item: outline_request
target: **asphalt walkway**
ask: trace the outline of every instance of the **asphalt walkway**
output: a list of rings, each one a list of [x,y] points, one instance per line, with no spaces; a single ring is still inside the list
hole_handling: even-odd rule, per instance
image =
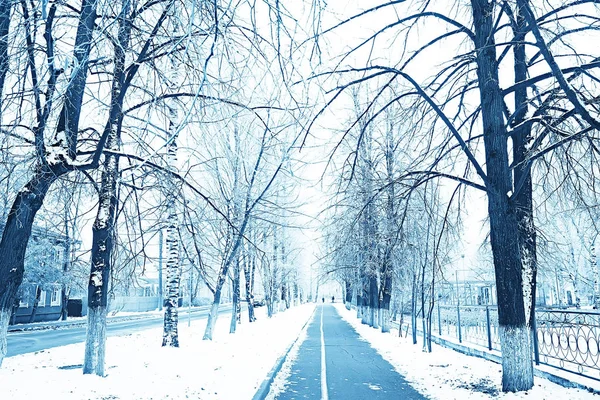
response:
[[[343,320],[331,304],[320,305],[307,329],[307,335],[299,350],[297,358],[293,364],[285,391],[275,398],[282,400],[311,399],[334,400],[341,399],[350,400],[411,399],[427,399],[408,384],[403,377],[366,342],[362,340],[353,328]]]

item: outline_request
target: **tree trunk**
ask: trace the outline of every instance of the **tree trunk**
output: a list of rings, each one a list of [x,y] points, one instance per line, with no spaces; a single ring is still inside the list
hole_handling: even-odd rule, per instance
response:
[[[178,188],[174,181],[172,176],[165,176],[168,190],[166,197],[168,213],[168,224],[166,240],[167,250],[167,260],[166,265],[167,273],[165,306],[163,329],[162,346],[179,347],[178,330],[178,310],[182,272],[179,253],[179,225],[177,207]],[[167,163],[170,171],[177,172],[177,140],[179,124],[178,102],[172,98],[167,104],[169,122],[167,140]],[[171,54],[169,70],[169,92],[174,93],[179,89],[178,74],[179,65],[175,56]],[[172,33],[175,38],[179,33],[179,20],[173,8],[169,16],[172,23]]]
[[[25,187],[17,195],[9,212],[0,243],[0,314],[10,316],[17,294],[18,289],[23,279],[25,251],[30,237],[34,219],[41,206],[50,186],[58,177],[50,171],[39,169]],[[7,349],[1,343],[6,343],[7,330],[2,330],[0,334],[0,366],[6,353],[1,351]]]
[[[41,286],[37,285],[36,286],[36,290],[34,300],[32,306],[32,311],[30,316],[29,323],[33,323],[35,320],[41,295],[42,290]]]
[[[239,257],[235,262],[233,267],[234,271],[233,270],[234,275],[232,285],[233,283],[233,291],[232,312],[230,324],[230,334],[235,333],[238,321],[238,310],[240,307],[240,272]]]
[[[381,329],[384,333],[390,331],[390,326],[389,322],[390,318],[390,309],[392,290],[392,278],[389,270],[386,269],[385,273],[383,275],[383,291],[381,307]]]
[[[10,312],[23,277],[25,250],[30,237],[34,219],[36,214],[39,210],[50,187],[59,177],[71,170],[62,165],[50,166],[38,164],[31,179],[17,195],[12,205],[5,225],[0,246],[0,316]],[[66,92],[66,101],[63,110],[64,117],[70,126],[77,127],[79,122],[79,114],[87,73],[87,62],[90,52],[97,0],[83,0],[81,7],[82,11],[79,20],[74,52],[80,66],[75,72]],[[8,59],[6,43],[9,24],[11,2],[7,0],[0,0],[0,84],[3,90],[4,80],[8,66]],[[0,322],[0,367],[6,352],[6,332]],[[74,129],[75,136],[79,129]]]
[[[345,281],[345,303],[346,309],[350,310],[353,296],[352,287],[352,283],[349,279]]]
[[[488,198],[488,211],[490,219],[490,238],[494,262],[497,291],[499,324],[502,352],[502,364],[503,368],[502,387],[503,391],[522,391],[531,389],[533,385],[533,369],[530,336],[526,323],[523,295],[521,252],[517,233],[519,227],[515,206],[509,198],[512,188],[508,159],[507,136],[503,116],[503,101],[499,83],[495,41],[493,36],[494,26],[494,3],[486,0],[472,0],[472,7],[474,22],[478,82],[479,86],[488,182],[487,192]]]
[[[87,329],[84,366],[83,373],[88,374],[94,373],[99,376],[104,376],[105,334],[105,329],[108,300],[112,252],[114,244],[114,230],[116,215],[117,199],[118,157],[111,155],[105,155],[97,216],[92,229],[93,235],[91,256],[92,260],[88,288],[88,308]],[[117,132],[110,133],[108,147],[117,146]]]
[[[203,340],[212,340],[213,336],[214,328],[215,328],[218,317],[219,308],[221,296],[222,286],[217,285],[214,296],[214,299],[209,315],[203,338]]]
[[[256,320],[254,310],[253,302],[252,281],[251,273],[254,271],[254,261],[249,260],[246,262],[244,262],[245,289],[246,291],[246,300],[248,311],[249,322],[253,322]]]
[[[378,316],[379,306],[380,308],[379,301],[379,294],[377,278],[374,270],[369,279],[370,304],[370,319],[371,321],[370,326],[374,328],[379,329]]]
[[[412,289],[411,294],[411,324],[412,332],[413,344],[417,344],[417,329],[416,325],[417,321],[416,314],[417,316],[417,274],[413,273]]]
[[[119,157],[114,154],[104,154],[97,215],[92,230],[92,241],[90,278],[88,285],[88,323],[83,373],[104,376],[104,361],[106,341],[106,318],[108,303],[108,295],[115,234],[116,212],[118,200],[117,189],[119,174]],[[105,127],[106,138],[106,148],[118,152],[120,145],[122,119],[123,87],[125,79],[125,49],[128,48],[131,29],[131,24],[128,18],[130,3],[124,2],[119,24],[118,44],[115,48],[113,80],[111,92],[111,100],[109,112],[109,118]]]
[[[178,334],[178,307],[180,291],[181,275],[181,269],[179,259],[179,237],[176,224],[177,216],[175,212],[174,199],[171,199],[169,209],[169,218],[170,224],[167,229],[166,241],[167,249],[167,257],[166,268],[167,272],[166,281],[166,295],[164,305],[164,316],[162,346],[179,347]]]
[[[90,374],[94,373],[99,376],[104,376],[105,354],[106,348],[105,344],[106,340],[106,328],[107,306],[99,306],[88,307],[86,340],[83,370],[83,374]]]
[[[66,242],[64,249],[63,274],[66,275],[70,269],[71,255],[71,236],[69,228],[69,209],[67,204],[65,204],[64,219],[64,223]],[[61,284],[61,320],[66,321],[68,316],[68,300],[69,290],[66,283]],[[69,199],[69,203],[73,201],[73,196],[71,195]]]
[[[527,167],[527,158],[529,154],[527,146],[531,139],[531,124],[523,124],[527,116],[528,107],[527,86],[521,86],[515,90],[515,112],[514,125],[518,126],[512,136],[513,144],[514,186],[521,184],[520,188],[515,187],[513,199],[518,224],[519,244],[521,252],[523,284],[525,311],[528,326],[533,328],[533,321],[535,314],[535,308],[537,273],[537,260],[536,237],[533,209],[533,191],[531,175],[531,169]],[[522,82],[528,78],[527,69],[527,63],[524,40],[527,29],[525,21],[520,8],[517,10],[517,26],[515,34],[514,61],[515,82]]]

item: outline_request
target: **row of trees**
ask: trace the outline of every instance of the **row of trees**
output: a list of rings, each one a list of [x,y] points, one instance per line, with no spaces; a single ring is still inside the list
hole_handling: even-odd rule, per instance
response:
[[[328,261],[340,273],[347,293],[355,293],[365,322],[387,328],[387,314],[394,299],[393,282],[408,281],[414,295],[420,286],[422,315],[432,310],[436,283],[449,259],[449,234],[458,228],[467,193],[477,191],[486,195],[490,245],[496,280],[503,360],[503,391],[527,390],[534,384],[530,342],[538,266],[540,214],[551,198],[568,198],[583,214],[594,215],[598,146],[597,72],[598,52],[583,39],[595,35],[599,15],[594,0],[534,4],[528,1],[472,0],[458,7],[443,1],[388,1],[357,12],[329,26],[324,3],[298,4],[172,0],[144,1],[137,0],[27,3],[0,0],[0,83],[3,177],[6,210],[0,249],[0,361],[6,350],[6,327],[24,271],[24,259],[34,220],[59,184],[73,188],[87,187],[96,204],[88,288],[89,334],[84,371],[103,374],[103,344],[108,290],[119,221],[130,215],[127,231],[132,255],[143,255],[148,234],[156,234],[156,225],[167,228],[168,266],[164,345],[178,345],[175,301],[180,285],[182,255],[201,270],[212,264],[214,299],[204,338],[211,339],[226,278],[233,277],[235,302],[240,302],[242,275],[247,285],[246,300],[252,296],[253,272],[260,271],[271,312],[277,299],[287,304],[299,291],[286,240],[293,226],[292,189],[293,151],[318,130],[305,122],[322,86],[330,95],[315,119],[319,121],[349,93],[351,116],[330,158],[329,178],[337,183],[328,230]],[[350,46],[336,49],[329,37],[350,32]],[[321,60],[309,79],[302,79],[303,68]],[[301,26],[310,26],[308,39],[300,43],[294,35],[306,35]],[[369,32],[360,38],[361,26],[369,26]],[[325,57],[337,53],[332,65]]]
[[[547,221],[548,214],[540,213],[549,204],[574,207],[589,218],[595,218],[598,132],[597,81],[598,53],[587,45],[590,37],[595,37],[599,15],[594,1],[548,2],[472,0],[458,7],[437,1],[409,2],[389,1],[354,14],[320,33],[323,37],[339,30],[357,28],[362,21],[383,21],[341,55],[341,61],[334,70],[326,70],[316,76],[336,81],[328,108],[343,100],[342,93],[361,90],[371,95],[359,108],[336,151],[351,146],[348,161],[352,168],[336,170],[343,180],[353,179],[343,193],[351,198],[353,190],[361,190],[367,194],[344,204],[343,210],[354,207],[354,233],[348,227],[343,238],[335,240],[336,261],[351,265],[358,276],[352,279],[363,293],[369,280],[366,305],[385,304],[388,237],[375,232],[386,232],[391,225],[401,244],[395,246],[401,263],[428,264],[430,294],[434,288],[437,271],[444,258],[444,237],[458,224],[465,191],[481,191],[488,200],[489,241],[497,290],[503,372],[502,385],[504,391],[525,391],[533,386],[531,331],[536,293],[539,245],[537,221]],[[390,109],[401,110],[400,117],[394,119],[399,133],[393,143],[403,152],[402,165],[389,180],[373,181],[371,130],[387,130]],[[411,220],[429,220],[420,231],[421,254],[413,261],[402,250],[412,244],[406,232],[412,232]],[[417,196],[429,205],[411,209],[409,205]],[[385,215],[395,207],[396,216],[392,219],[396,225],[388,224]],[[384,150],[378,150],[382,160],[387,156]],[[420,301],[425,314],[428,302]],[[340,222],[335,222],[333,230],[339,230]],[[392,198],[393,208],[385,204]],[[367,57],[357,57],[362,51]]]
[[[84,0],[80,3],[58,1],[40,2],[0,2],[0,86],[4,201],[0,255],[0,364],[6,353],[6,334],[11,311],[24,276],[26,251],[35,221],[47,217],[56,223],[53,230],[65,233],[67,226],[93,212],[88,290],[88,329],[83,372],[104,375],[105,332],[108,297],[113,274],[125,260],[142,269],[151,257],[146,245],[159,231],[166,230],[167,269],[163,345],[178,346],[176,305],[180,294],[182,259],[197,267],[215,296],[204,338],[212,339],[222,292],[229,276],[234,280],[234,301],[239,304],[240,270],[244,268],[247,302],[251,305],[254,275],[288,254],[288,249],[268,260],[268,251],[256,244],[261,240],[285,243],[278,229],[282,207],[273,190],[290,169],[290,157],[300,133],[292,128],[303,120],[303,112],[286,83],[296,74],[281,54],[293,40],[285,25],[295,23],[278,4],[199,2],[183,0],[123,1]],[[288,298],[294,279],[278,271],[262,278],[273,283],[271,301]],[[260,22],[274,20],[277,32]]]

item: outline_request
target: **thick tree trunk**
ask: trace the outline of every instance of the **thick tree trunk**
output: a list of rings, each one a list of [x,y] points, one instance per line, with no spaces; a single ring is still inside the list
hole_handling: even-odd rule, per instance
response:
[[[0,316],[10,312],[23,277],[25,250],[30,237],[34,219],[36,214],[39,210],[50,187],[59,177],[71,170],[60,165],[56,165],[51,168],[38,164],[31,179],[17,195],[10,210],[0,243]],[[82,11],[80,16],[74,51],[79,66],[67,88],[66,99],[61,119],[73,128],[72,140],[76,139],[79,114],[87,73],[87,62],[92,42],[92,36],[97,0],[83,0],[81,7]],[[0,0],[0,84],[3,88],[5,76],[8,68],[7,41],[10,18],[10,8],[13,3],[7,0]],[[6,347],[0,346],[0,366],[6,353]],[[2,330],[0,336],[5,338],[7,332]]]
[[[113,156],[106,156],[102,178],[98,211],[92,230],[93,234],[92,243],[92,259],[88,289],[88,306],[87,329],[83,373],[104,376],[104,360],[106,340],[105,329],[111,266],[111,260],[114,243],[114,229],[117,200],[116,189],[118,174],[118,159]]]
[[[106,326],[107,306],[96,306],[94,307],[88,307],[87,322],[87,327],[83,373],[88,374],[94,373],[99,376],[104,376],[106,331]]]
[[[526,161],[529,154],[527,146],[531,139],[531,124],[522,124],[527,117],[528,106],[527,87],[523,86],[515,89],[515,114],[514,125],[518,126],[512,136],[513,143],[514,185],[521,185],[518,189],[516,186],[513,198],[518,225],[519,243],[521,254],[525,310],[528,326],[533,328],[533,321],[535,313],[536,286],[537,276],[537,260],[536,237],[533,209],[533,191],[531,175],[531,169],[527,167]],[[523,39],[527,30],[524,18],[519,7],[517,14],[517,29],[515,33],[516,41],[514,48],[514,62],[515,82],[525,81],[528,77],[527,72],[527,59]]]
[[[523,296],[521,250],[519,244],[517,215],[514,204],[509,199],[512,188],[508,159],[507,136],[503,116],[503,100],[499,85],[498,68],[495,43],[493,35],[494,23],[494,3],[486,0],[472,0],[472,6],[477,54],[476,60],[480,94],[488,184],[488,210],[490,221],[490,238],[494,262],[497,291],[499,320],[503,370],[502,385],[503,391],[520,391],[529,390],[533,385],[533,368],[531,354],[530,334],[527,328]]]
[[[113,253],[117,204],[118,200],[117,187],[119,176],[119,157],[114,154],[105,154],[102,165],[101,184],[99,194],[98,210],[92,229],[92,241],[90,278],[88,285],[88,325],[86,339],[86,347],[83,373],[104,376],[104,358],[106,342],[105,330],[112,257]],[[117,152],[120,148],[120,136],[122,120],[123,87],[125,79],[125,49],[128,48],[131,29],[131,24],[128,19],[130,3],[125,1],[120,16],[118,40],[118,44],[115,48],[113,80],[111,91],[111,100],[108,120],[105,127],[106,141],[106,148]]]
[[[0,314],[6,314],[10,317],[17,294],[18,289],[23,279],[24,269],[24,262],[26,247],[30,237],[34,219],[42,204],[51,184],[57,179],[57,175],[48,170],[37,170],[33,177],[17,195],[9,212],[0,243]],[[2,346],[0,346],[0,366],[6,353],[2,351]],[[7,332],[3,330],[0,334],[6,337]]]

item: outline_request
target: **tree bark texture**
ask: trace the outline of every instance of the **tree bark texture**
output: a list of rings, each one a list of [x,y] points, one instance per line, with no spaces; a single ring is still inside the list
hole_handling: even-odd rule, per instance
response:
[[[531,174],[531,169],[527,167],[527,158],[529,154],[527,146],[532,139],[531,134],[531,124],[523,124],[527,116],[528,107],[527,86],[520,86],[515,91],[515,112],[514,125],[517,127],[512,134],[514,174],[513,184],[521,187],[515,187],[513,199],[518,224],[519,244],[521,251],[522,269],[525,310],[528,326],[533,328],[533,321],[535,314],[535,308],[537,273],[537,258],[536,235],[533,208],[533,190]],[[525,20],[519,7],[517,12],[514,53],[515,63],[514,61],[515,82],[525,81],[528,77],[527,70],[527,61],[524,40],[527,29]]]
[[[166,283],[166,295],[164,303],[164,313],[162,346],[179,347],[178,328],[178,307],[180,292],[182,270],[180,258],[179,227],[179,219],[177,203],[179,191],[172,176],[165,176],[167,192],[166,201],[168,213],[167,220],[168,225],[166,238],[167,254],[166,268],[167,272]],[[175,98],[167,102],[169,122],[167,140],[167,163],[170,171],[177,172],[177,144],[179,124],[179,107]],[[179,82],[178,63],[175,55],[171,55],[169,67],[169,92],[173,93],[178,90]],[[175,9],[171,9],[169,16],[174,38],[179,34],[179,22]]]
[[[106,331],[106,326],[107,306],[88,307],[86,340],[83,370],[83,374],[90,374],[94,373],[99,376],[104,376]]]
[[[254,270],[254,262],[253,257],[247,257],[244,263],[245,288],[246,292],[246,300],[248,311],[249,322],[253,322],[256,320],[254,310],[253,302],[252,279],[251,275]]]
[[[88,326],[86,338],[86,347],[83,373],[104,376],[104,358],[106,342],[105,328],[109,286],[114,243],[117,205],[118,201],[117,188],[119,176],[119,157],[112,153],[105,153],[101,169],[101,181],[97,214],[92,229],[92,243],[90,277],[88,284]],[[117,152],[120,148],[120,136],[122,120],[123,88],[125,77],[125,66],[126,56],[125,51],[128,47],[131,30],[131,22],[128,18],[130,2],[125,2],[119,18],[119,25],[118,42],[114,50],[114,68],[108,121],[105,126],[106,142],[106,148]]]
[[[58,177],[50,171],[45,169],[38,169],[31,180],[27,184],[17,195],[9,212],[0,244],[0,314],[5,313],[10,316],[17,295],[18,289],[23,280],[25,252],[31,233],[35,216],[41,207],[44,199],[51,185]],[[0,366],[6,354],[6,346],[0,346]],[[2,330],[0,334],[6,339],[7,330]]]
[[[39,161],[31,179],[17,195],[12,205],[7,218],[0,243],[0,315],[10,314],[19,287],[23,278],[25,250],[30,237],[34,219],[36,214],[39,210],[50,187],[60,176],[65,174],[71,170],[63,165],[55,165],[51,167]],[[64,109],[70,111],[64,116],[71,125],[78,126],[79,120],[74,118],[75,110],[80,108],[87,74],[87,60],[91,48],[93,27],[97,0],[84,1],[82,5],[82,12],[79,19],[75,47],[76,58],[81,57],[82,62],[79,69],[68,86]],[[7,44],[11,2],[6,0],[0,0],[0,83],[3,87],[8,66]],[[0,344],[0,366],[6,353],[6,347]],[[83,85],[75,85],[76,76],[83,76]],[[0,336],[6,338],[7,331],[0,325]]]
[[[234,262],[233,269],[233,289],[232,308],[232,312],[230,324],[230,333],[235,333],[238,321],[238,310],[240,307],[240,267],[239,258]]]
[[[522,333],[527,330],[523,294],[521,252],[518,235],[513,234],[519,230],[515,205],[508,199],[512,189],[510,170],[508,163],[507,134],[503,117],[503,101],[499,83],[495,41],[493,36],[494,24],[494,3],[486,0],[471,0],[475,35],[477,73],[479,86],[488,182],[487,192],[488,198],[488,211],[490,219],[490,238],[494,262],[498,302],[498,313],[501,336],[503,375],[502,380],[503,391],[522,391],[530,389],[533,385],[533,366],[530,352],[525,356],[523,349],[531,349],[530,336]],[[516,347],[518,341],[525,341]]]

